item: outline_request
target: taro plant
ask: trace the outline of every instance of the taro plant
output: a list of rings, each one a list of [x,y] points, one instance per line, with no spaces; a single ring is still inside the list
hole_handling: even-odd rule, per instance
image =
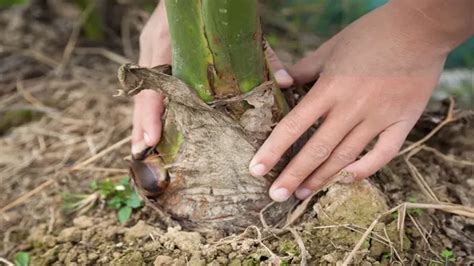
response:
[[[166,112],[163,118],[163,132],[160,142],[151,154],[147,154],[132,163],[132,175],[143,195],[153,198],[155,204],[187,228],[212,229],[222,229],[226,231],[238,231],[251,224],[259,223],[259,211],[271,202],[267,191],[276,173],[261,177],[252,177],[247,169],[251,158],[274,125],[289,109],[283,94],[272,81],[272,74],[265,57],[265,44],[260,23],[257,1],[253,0],[202,1],[186,0],[165,1],[172,43],[172,71],[166,65],[151,70],[125,64],[119,71],[119,79],[123,86],[122,93],[133,95],[144,89],[160,90],[168,99]],[[293,201],[282,204],[276,204],[268,211],[270,220],[284,217]]]

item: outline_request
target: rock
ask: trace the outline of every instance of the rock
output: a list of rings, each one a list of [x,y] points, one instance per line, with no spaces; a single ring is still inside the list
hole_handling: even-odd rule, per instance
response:
[[[149,236],[152,233],[157,231],[157,228],[147,224],[143,221],[138,221],[133,227],[126,229],[124,236],[125,241],[129,242],[133,242],[137,239]]]
[[[75,226],[81,229],[92,227],[94,224],[93,219],[87,216],[80,216],[76,218],[73,221],[74,226]]]
[[[78,228],[74,227],[70,227],[62,230],[59,235],[58,238],[60,241],[71,242],[78,242],[81,240],[82,234],[81,236],[81,232]]]
[[[124,254],[118,258],[114,259],[111,263],[113,265],[145,265],[143,258],[140,252],[138,251],[131,251],[133,252],[126,253]]]
[[[306,231],[311,232],[310,234],[303,234],[305,243],[308,243],[307,248],[314,248],[318,247],[323,254],[332,254],[332,258],[326,257],[325,260],[329,259],[337,262],[343,258],[331,253],[334,248],[326,243],[350,249],[360,240],[361,234],[342,227],[335,227],[315,230],[309,229],[315,226],[319,226],[344,224],[355,225],[362,228],[367,228],[381,214],[387,211],[388,207],[381,193],[366,180],[350,184],[335,184],[329,188],[326,194],[320,198],[313,207],[318,220],[310,221],[304,226]],[[362,248],[370,249],[370,242],[367,240]]]
[[[194,252],[188,264],[190,265],[197,266],[204,266],[206,265],[206,261],[203,259],[201,259],[199,252]]]
[[[230,261],[229,266],[241,266],[242,264],[241,260],[238,259],[234,259]]]
[[[365,227],[368,227],[378,215],[388,210],[385,200],[380,192],[366,180],[349,184],[335,184],[329,188],[327,194],[322,197],[314,207],[320,221],[323,225],[344,224],[354,224]]]
[[[28,241],[33,247],[38,248],[42,246],[44,242],[43,240],[46,234],[47,227],[46,224],[41,224],[41,225],[31,228],[29,231]]]
[[[160,255],[161,256],[157,256],[154,262],[154,266],[172,266],[174,259],[168,256]]]
[[[179,229],[173,228],[169,228],[167,233],[165,234],[165,238],[166,237],[173,241],[178,248],[183,251],[187,252],[192,253],[192,252],[200,249],[202,239],[201,235],[197,232],[191,232],[179,231]]]
[[[161,243],[157,241],[155,241],[146,243],[145,244],[143,247],[145,251],[150,252],[156,251],[160,248],[162,247]]]

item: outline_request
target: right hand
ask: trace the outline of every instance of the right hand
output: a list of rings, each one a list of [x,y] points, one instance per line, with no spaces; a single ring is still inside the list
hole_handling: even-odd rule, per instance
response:
[[[155,146],[160,141],[162,124],[161,117],[164,110],[163,97],[155,91],[151,90],[143,90],[134,97],[133,129],[132,132],[132,156],[137,159],[141,159],[141,155],[146,148]],[[165,64],[171,64],[171,41],[168,23],[164,1],[160,2],[143,29],[140,38],[140,54],[138,64],[143,67],[152,67]],[[287,88],[293,84],[293,80],[284,68],[283,65],[269,46],[266,51],[266,56],[271,68],[275,75],[275,79],[280,87]]]

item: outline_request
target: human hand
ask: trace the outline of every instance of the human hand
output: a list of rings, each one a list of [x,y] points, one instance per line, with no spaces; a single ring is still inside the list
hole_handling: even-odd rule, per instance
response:
[[[140,158],[143,152],[146,148],[155,146],[160,139],[161,133],[161,116],[164,110],[163,97],[155,91],[151,90],[143,90],[134,97],[133,127],[132,134],[132,154],[134,158]],[[171,64],[171,41],[164,2],[161,0],[157,7],[146,24],[140,36],[140,48],[139,65],[145,67],[152,67],[164,64]],[[293,85],[293,80],[289,74],[285,70],[283,65],[270,47],[267,47],[266,52],[267,59],[275,76],[275,79],[279,86],[285,88]]]
[[[161,116],[164,110],[163,98],[160,94],[153,90],[143,90],[134,97],[133,125],[132,134],[132,154],[134,158],[139,158],[143,152],[147,147],[151,147],[157,144],[161,135]],[[140,39],[140,46],[139,65],[145,67],[152,67],[164,64],[171,64],[171,42],[164,1],[160,1],[157,7],[154,11],[141,32]]]
[[[286,201],[294,191],[297,198],[304,199],[338,175],[344,183],[363,179],[373,174],[396,156],[406,137],[422,113],[436,84],[443,67],[445,59],[451,47],[450,43],[439,41],[445,32],[432,27],[431,22],[422,12],[397,5],[391,2],[356,21],[292,67],[289,71],[296,83],[303,84],[318,79],[316,83],[303,99],[287,116],[283,118],[253,158],[249,166],[251,174],[255,176],[262,176],[275,166],[287,149],[311,126],[318,120],[323,120],[322,124],[301,150],[289,163],[270,188],[270,196],[276,201]],[[359,159],[356,158],[372,140],[377,137],[377,141],[372,149]]]

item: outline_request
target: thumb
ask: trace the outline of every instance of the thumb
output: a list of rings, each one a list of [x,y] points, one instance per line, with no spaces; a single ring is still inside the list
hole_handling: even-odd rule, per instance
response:
[[[148,90],[144,90],[134,97],[133,127],[132,132],[132,156],[136,159],[140,159],[146,150],[147,148],[155,146],[158,142],[161,136],[161,126],[162,128],[161,117],[164,109],[162,96],[154,91]]]
[[[273,73],[276,81],[281,88],[286,88],[290,87],[293,83],[293,79],[288,73],[285,69],[283,65],[278,57],[270,46],[267,46],[266,50],[265,50],[267,62],[268,62]]]
[[[296,83],[301,85],[316,80],[319,75],[323,69],[324,63],[326,59],[332,50],[336,38],[333,38],[323,44],[317,49],[304,56],[304,58],[300,60],[294,65],[289,68],[289,72],[293,78]]]

